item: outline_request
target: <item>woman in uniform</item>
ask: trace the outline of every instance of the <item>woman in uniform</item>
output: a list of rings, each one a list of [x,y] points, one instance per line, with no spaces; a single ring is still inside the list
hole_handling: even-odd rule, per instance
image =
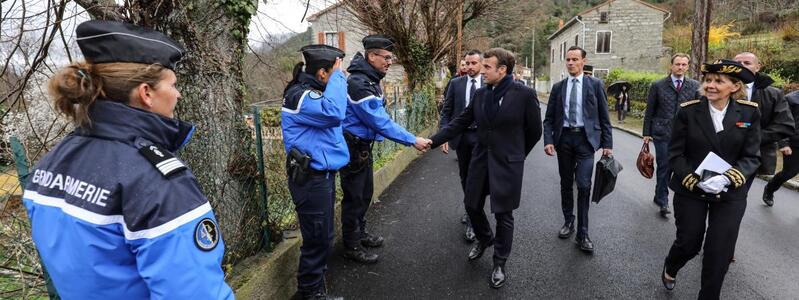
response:
[[[232,291],[225,282],[221,265],[224,247],[213,211],[191,171],[173,153],[186,144],[194,130],[192,125],[173,118],[175,106],[181,94],[176,87],[175,67],[185,51],[174,40],[159,32],[125,23],[95,20],[82,23],[76,28],[77,42],[87,62],[74,63],[62,69],[50,79],[49,90],[58,111],[73,122],[76,128],[36,164],[23,197],[31,222],[32,237],[59,296],[64,299],[233,299]]]
[[[298,217],[303,238],[298,270],[298,291],[295,298],[306,299],[336,299],[326,295],[325,280],[324,276],[334,236],[335,177],[337,171],[349,162],[349,151],[343,137],[342,127],[347,105],[347,81],[340,67],[344,53],[336,48],[324,45],[310,45],[301,48],[306,63],[298,63],[294,68],[293,77],[284,91],[284,101],[281,114],[282,129],[287,159],[289,187]]]
[[[665,288],[669,290],[674,288],[679,270],[703,248],[701,287],[698,299],[718,299],[724,278],[733,255],[740,224],[746,208],[747,191],[745,182],[759,166],[760,116],[756,103],[740,99],[746,99],[746,83],[753,82],[754,74],[738,63],[730,60],[720,60],[710,64],[702,64],[703,79],[701,89],[703,96],[698,100],[683,102],[674,122],[669,154],[669,162],[673,169],[670,187],[675,193],[674,202],[676,238],[666,258],[661,278]],[[719,173],[703,172],[699,175],[694,171],[711,151],[730,164],[731,168]]]

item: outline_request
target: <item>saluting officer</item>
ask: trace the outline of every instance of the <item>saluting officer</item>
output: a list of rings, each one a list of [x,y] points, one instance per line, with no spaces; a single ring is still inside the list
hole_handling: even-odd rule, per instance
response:
[[[372,146],[375,141],[382,141],[386,138],[406,146],[413,146],[420,151],[425,151],[430,141],[424,138],[416,137],[391,119],[384,108],[384,95],[379,82],[385,76],[394,60],[393,52],[395,47],[394,41],[384,35],[369,35],[362,40],[366,54],[356,53],[347,71],[351,74],[347,80],[349,101],[344,122],[344,134],[351,158],[350,162],[342,171],[341,183],[343,192],[342,209],[342,231],[345,257],[361,263],[377,263],[378,255],[365,252],[362,247],[380,247],[383,243],[383,237],[369,234],[366,228],[365,216],[371,202],[373,191],[373,183]]]
[[[674,288],[678,271],[704,247],[702,262],[701,288],[698,299],[719,299],[723,281],[733,255],[740,224],[746,208],[748,188],[746,181],[760,166],[760,113],[756,103],[746,100],[745,84],[754,81],[754,74],[739,63],[731,60],[720,60],[710,64],[703,64],[701,70],[704,75],[701,86],[702,98],[682,103],[674,122],[670,147],[670,165],[673,171],[670,187],[675,193],[673,200],[676,230],[676,238],[665,261],[661,276],[665,288],[670,290]],[[711,151],[733,166],[721,174],[696,174],[695,170]]]
[[[335,177],[337,171],[349,162],[349,153],[342,136],[342,126],[347,106],[346,79],[340,67],[344,53],[339,49],[325,45],[309,45],[302,48],[305,64],[301,62],[294,66],[292,79],[284,91],[284,101],[281,114],[282,127],[287,160],[289,187],[298,217],[303,241],[297,274],[298,278],[298,299],[336,299],[326,296],[325,280],[324,276],[334,236]]]
[[[173,153],[186,144],[195,130],[192,125],[173,118],[174,108],[181,94],[176,88],[175,67],[185,52],[181,46],[162,33],[126,23],[94,20],[82,23],[76,28],[77,42],[86,61],[69,65],[50,78],[49,90],[57,110],[73,122],[76,128],[36,164],[23,198],[31,221],[32,238],[61,298],[66,299],[234,299],[232,291],[225,282],[221,264],[225,247],[213,211],[191,171]]]

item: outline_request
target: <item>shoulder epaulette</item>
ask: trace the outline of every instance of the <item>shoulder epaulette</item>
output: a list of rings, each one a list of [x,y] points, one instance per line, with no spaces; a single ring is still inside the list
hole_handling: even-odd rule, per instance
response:
[[[700,100],[688,100],[690,101],[686,101],[680,104],[680,107],[686,107],[700,102]]]
[[[162,149],[156,145],[152,144],[148,145],[144,145],[139,148],[139,153],[145,157],[163,176],[167,177],[187,169],[187,167],[171,153]]]
[[[756,102],[744,100],[736,100],[737,103],[751,106],[757,108],[758,106],[758,104]]]

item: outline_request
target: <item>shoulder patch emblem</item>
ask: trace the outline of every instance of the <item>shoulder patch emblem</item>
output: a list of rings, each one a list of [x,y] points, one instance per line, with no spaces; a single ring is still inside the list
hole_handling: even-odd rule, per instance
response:
[[[318,99],[322,97],[322,93],[320,91],[314,90],[310,90],[309,95],[311,98],[312,99]]]
[[[372,109],[377,109],[379,105],[378,101],[376,100],[371,100],[373,101],[369,101],[369,107]]]
[[[758,103],[752,101],[742,100],[737,100],[736,102],[744,105],[748,105],[756,108],[758,107]]]
[[[153,164],[163,176],[167,177],[187,169],[185,165],[172,154],[160,148],[156,145],[147,145],[139,148],[139,153],[143,155],[151,164]]]
[[[219,241],[219,232],[218,227],[212,219],[208,218],[204,218],[196,225],[195,229],[194,238],[196,246],[200,249],[204,251],[211,251],[218,245]]]
[[[691,101],[686,101],[680,104],[680,107],[686,107],[691,105],[696,104],[700,102],[700,100],[689,100]]]

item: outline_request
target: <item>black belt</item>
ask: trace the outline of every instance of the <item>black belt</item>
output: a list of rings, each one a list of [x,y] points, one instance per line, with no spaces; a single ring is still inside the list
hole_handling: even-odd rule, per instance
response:
[[[563,131],[565,132],[580,133],[585,132],[584,127],[563,127]]]
[[[317,170],[309,168],[309,174],[316,176],[323,176],[334,175],[338,172],[337,171],[325,170]]]

